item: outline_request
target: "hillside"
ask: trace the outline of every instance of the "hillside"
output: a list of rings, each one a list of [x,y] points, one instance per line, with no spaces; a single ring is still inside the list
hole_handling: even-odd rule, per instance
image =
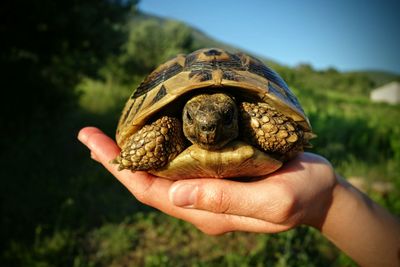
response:
[[[315,70],[311,65],[303,64],[293,68],[283,65],[274,60],[273,54],[268,58],[264,58],[247,51],[241,50],[243,52],[247,53],[260,59],[278,71],[285,79],[289,83],[297,87],[325,88],[335,90],[340,90],[368,96],[369,91],[384,84],[394,80],[400,80],[400,74],[396,74],[382,71],[355,71],[341,72],[333,68],[329,68],[324,70]],[[193,50],[203,47],[219,47],[234,52],[240,50],[234,46],[215,40],[199,30],[183,23],[168,19],[158,17],[146,14],[140,13],[140,15],[135,17],[133,21],[132,27],[139,27],[151,21],[156,22],[162,27],[171,23],[180,25],[184,29],[190,33],[192,51]]]

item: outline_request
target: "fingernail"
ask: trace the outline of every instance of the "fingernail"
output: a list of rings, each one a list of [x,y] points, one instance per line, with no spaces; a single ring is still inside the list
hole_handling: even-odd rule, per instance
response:
[[[80,130],[77,137],[79,141],[83,143],[84,144],[86,144],[87,140],[88,136],[87,138],[87,135],[82,132],[82,130]]]
[[[194,203],[195,203],[196,195],[198,190],[198,186],[197,185],[187,184],[183,184],[175,187],[171,189],[170,196],[170,198],[173,204],[180,207],[193,207]]]

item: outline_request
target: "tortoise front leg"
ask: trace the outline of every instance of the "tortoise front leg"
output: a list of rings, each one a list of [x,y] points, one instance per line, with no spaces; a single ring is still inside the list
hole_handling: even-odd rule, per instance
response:
[[[165,116],[148,125],[146,125],[140,130],[131,136],[128,141],[126,146],[122,149],[120,154],[114,161],[114,163],[119,164],[119,170],[125,169],[129,169],[133,171],[140,170],[154,170],[163,167],[184,150],[184,146],[185,140],[183,136],[181,123],[177,118]]]
[[[300,151],[303,151],[303,147],[307,142],[304,138],[304,134],[300,127],[290,118],[284,115],[268,104],[266,103],[254,103],[242,102],[240,105],[240,110],[242,122],[242,138],[271,155],[275,155],[280,160],[285,161]]]

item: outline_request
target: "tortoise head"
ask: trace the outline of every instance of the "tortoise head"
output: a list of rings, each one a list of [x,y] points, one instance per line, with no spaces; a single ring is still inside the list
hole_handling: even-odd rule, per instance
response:
[[[211,150],[217,150],[221,148],[229,142],[238,136],[238,108],[233,98],[223,93],[216,93],[214,94],[203,94],[192,97],[185,105],[183,109],[183,130],[186,137],[193,143],[204,149]]]

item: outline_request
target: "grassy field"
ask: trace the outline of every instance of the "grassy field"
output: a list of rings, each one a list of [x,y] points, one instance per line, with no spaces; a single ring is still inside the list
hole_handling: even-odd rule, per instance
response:
[[[31,120],[20,129],[14,125],[12,129],[25,132],[4,143],[2,162],[7,162],[0,172],[5,184],[1,189],[2,210],[1,229],[3,266],[356,266],[353,262],[313,229],[303,227],[287,232],[273,235],[242,233],[232,233],[217,237],[206,236],[187,223],[177,220],[139,203],[109,174],[90,158],[88,152],[75,138],[81,126],[96,125],[112,136],[124,102],[146,73],[170,56],[179,52],[187,52],[208,44],[208,39],[183,24],[147,19],[132,22],[128,40],[123,46],[123,52],[109,59],[108,63],[99,71],[99,78],[85,76],[73,89],[77,94],[77,103],[49,119],[45,110],[35,112]],[[333,70],[317,71],[308,66],[292,69],[272,63],[287,81],[300,100],[318,136],[313,142],[314,147],[310,151],[321,154],[330,160],[338,172],[346,177],[359,177],[368,184],[379,182],[390,183],[392,190],[383,194],[372,189],[367,192],[371,197],[393,213],[399,215],[400,211],[400,107],[392,105],[373,103],[368,98],[370,89],[388,81],[384,79],[379,81],[364,73],[341,73]],[[158,52],[151,54],[142,53],[143,47]],[[166,40],[164,45],[154,46],[159,38]],[[181,34],[179,38],[174,38],[178,30]]]

